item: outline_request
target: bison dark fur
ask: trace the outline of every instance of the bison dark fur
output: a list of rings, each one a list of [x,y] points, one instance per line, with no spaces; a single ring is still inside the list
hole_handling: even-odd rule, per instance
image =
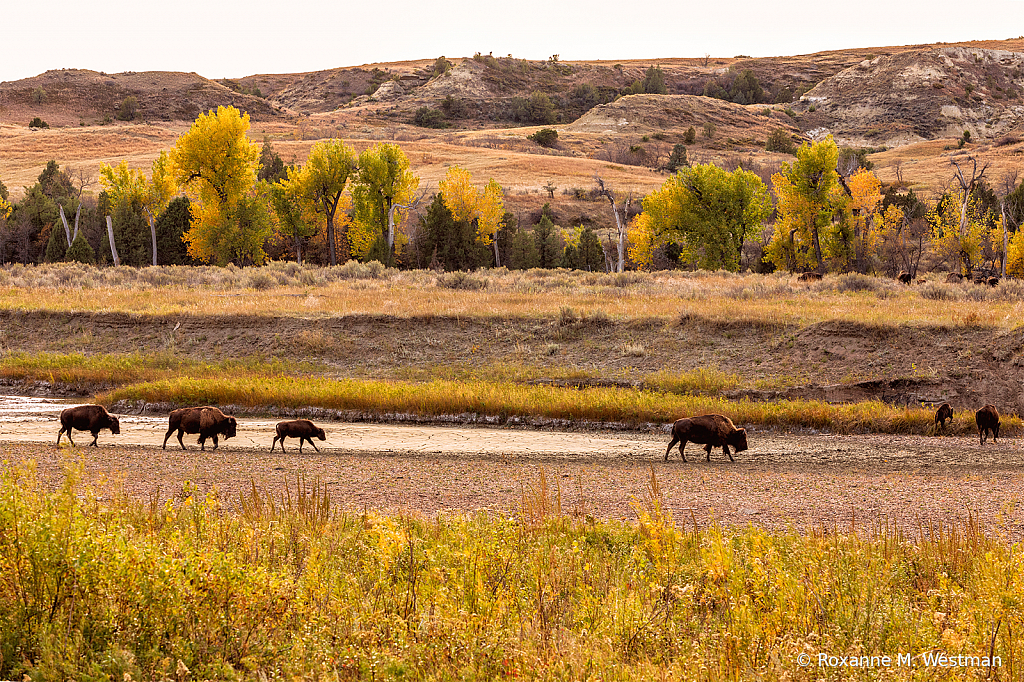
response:
[[[907,285],[911,284],[912,280],[911,274],[907,272],[902,272],[896,277],[900,282]]]
[[[315,436],[321,441],[326,441],[326,435],[324,429],[316,426],[312,421],[304,419],[299,420],[285,421],[279,422],[276,426],[276,435],[272,444],[272,452],[278,440],[280,440],[282,447],[282,452],[285,452],[284,443],[286,437],[299,438],[299,452],[301,453],[304,440],[308,441],[318,453],[319,450],[311,439]]]
[[[118,418],[109,413],[102,405],[80,405],[63,410],[60,415],[61,428],[58,434],[57,443],[59,445],[62,434],[67,433],[68,440],[74,445],[71,435],[72,429],[83,431],[89,431],[93,436],[93,440],[90,445],[98,447],[97,442],[99,430],[108,429],[116,436],[120,433]]]
[[[712,448],[720,446],[731,461],[735,461],[729,449],[730,444],[737,453],[748,449],[745,428],[737,429],[729,418],[718,414],[711,414],[676,420],[672,427],[672,440],[669,444],[665,456],[666,462],[673,446],[679,441],[679,450],[683,461],[686,461],[684,450],[687,441],[705,445],[705,451],[709,462]]]
[[[996,407],[990,404],[988,404],[976,412],[976,421],[979,431],[979,436],[980,444],[984,445],[988,432],[992,432],[992,439],[995,444],[998,436],[1000,421],[1000,416]]]
[[[805,272],[798,277],[798,281],[804,282],[817,281],[822,280],[822,274],[815,272]]]
[[[949,403],[944,403],[936,410],[935,421],[935,426],[945,429],[947,420],[951,423],[953,419],[954,413],[952,408]]]
[[[165,450],[167,440],[173,432],[177,431],[177,438],[183,450],[186,449],[182,441],[182,433],[199,434],[198,442],[205,451],[205,440],[212,437],[214,445],[214,451],[218,446],[218,436],[222,434],[225,439],[236,436],[237,420],[232,416],[227,416],[218,408],[209,406],[183,408],[172,411],[169,416],[169,426],[163,444]]]
[[[990,277],[986,280],[988,285],[992,287],[996,287],[999,283],[999,281],[1000,281],[998,277],[992,276],[994,277]]]
[[[962,275],[958,273],[949,273],[945,279],[946,283],[961,283],[963,279]]]

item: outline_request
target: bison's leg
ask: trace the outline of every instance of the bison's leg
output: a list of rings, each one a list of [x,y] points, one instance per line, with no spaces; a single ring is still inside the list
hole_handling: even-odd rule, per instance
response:
[[[682,439],[679,445],[679,449],[681,457],[683,462],[687,461],[685,457],[684,449],[688,441],[686,439]]]
[[[93,441],[90,444],[91,446],[98,447],[97,443],[99,430],[98,432],[98,430],[91,432],[94,437]]]
[[[706,459],[709,463],[710,461],[710,455],[713,448],[714,447],[710,444],[706,444],[704,448],[706,452]]]
[[[174,430],[173,428],[169,428],[165,435],[165,437],[163,443],[163,449],[166,449],[166,443],[170,436],[173,432]]]
[[[178,440],[182,450],[188,449],[184,446],[182,438],[184,432],[183,429],[178,429],[177,436],[177,440]]]
[[[304,441],[303,436],[298,436],[299,440],[299,450],[300,454],[301,454]]]
[[[312,446],[313,446],[316,451],[319,452],[319,451],[317,447],[310,437],[307,436],[306,439],[310,444]]]
[[[669,444],[665,454],[665,461],[668,461],[669,454],[672,448],[679,440],[679,439],[674,436],[672,440]]]
[[[997,440],[998,435],[999,431],[999,424],[997,423],[994,428],[993,431],[993,442],[995,443]]]
[[[214,445],[213,450],[216,450],[218,446],[218,435],[213,433],[213,437],[212,435]]]
[[[723,449],[725,456],[726,454],[731,462],[735,461],[733,458],[728,445],[723,445]]]
[[[59,432],[58,431],[58,436],[56,444],[59,445],[60,443],[61,438],[65,431],[65,428],[62,424],[62,426]],[[70,441],[70,431],[68,435]]]
[[[69,441],[72,446],[74,446],[71,433],[72,431],[72,426],[62,427],[61,431],[58,435],[57,445],[59,445],[61,434],[62,433],[66,432]]]
[[[281,439],[282,443],[282,452],[284,452],[284,445],[283,438],[279,436],[275,436],[272,444],[272,448],[271,451],[273,452],[277,442],[279,438]]]

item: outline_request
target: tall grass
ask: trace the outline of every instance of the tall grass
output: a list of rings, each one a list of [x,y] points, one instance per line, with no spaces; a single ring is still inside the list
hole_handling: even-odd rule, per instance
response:
[[[926,433],[933,427],[934,411],[922,408],[899,408],[877,401],[840,404],[802,400],[763,402],[727,399],[715,396],[676,394],[616,388],[571,388],[476,381],[435,381],[417,383],[346,379],[337,380],[280,376],[252,377],[245,376],[232,378],[175,378],[142,383],[116,389],[96,396],[107,405],[118,400],[174,403],[182,405],[215,404],[253,408],[274,407],[295,408],[314,407],[382,414],[398,412],[429,416],[469,413],[501,417],[534,416],[560,419],[637,424],[670,422],[683,416],[711,413],[723,413],[739,424],[754,424],[769,427],[806,427],[837,432]],[[951,433],[970,433],[973,424],[962,412],[951,428]],[[1010,432],[1020,428],[1019,417],[1004,418],[1003,428]]]
[[[436,518],[334,513],[314,485],[301,483],[287,493],[252,489],[238,513],[227,512],[216,498],[200,498],[187,483],[171,502],[101,501],[69,480],[59,492],[43,492],[31,472],[4,470],[0,483],[0,679],[156,680],[165,679],[566,679],[639,679],[766,680],[843,678],[851,671],[798,666],[798,655],[877,656],[910,653],[915,666],[866,671],[865,679],[922,680],[924,653],[998,657],[999,667],[951,671],[956,679],[1019,679],[1024,648],[1024,554],[972,524],[906,536],[885,524],[869,536],[838,532],[803,534],[676,524],[661,504],[656,479],[634,503],[636,524],[574,520],[549,503],[534,503],[522,516],[446,514]],[[529,494],[550,498],[551,491],[538,483]]]

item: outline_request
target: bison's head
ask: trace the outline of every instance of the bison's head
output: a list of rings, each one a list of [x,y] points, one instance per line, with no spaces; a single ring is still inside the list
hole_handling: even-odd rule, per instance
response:
[[[111,433],[115,435],[119,435],[120,433],[119,421],[117,417],[110,415],[109,426]]]
[[[235,417],[228,416],[225,421],[223,434],[225,439],[235,437],[237,432],[237,421]]]
[[[746,434],[745,428],[739,428],[728,435],[727,440],[728,444],[734,447],[736,452],[741,452],[748,449]]]
[[[324,441],[326,440],[326,434],[324,429],[322,428],[317,428],[316,431],[316,435],[319,440]]]

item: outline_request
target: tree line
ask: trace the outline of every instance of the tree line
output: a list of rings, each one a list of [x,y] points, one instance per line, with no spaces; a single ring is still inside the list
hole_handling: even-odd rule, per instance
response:
[[[91,179],[51,161],[21,201],[10,203],[7,189],[0,184],[0,262],[38,263],[71,260],[91,263],[259,265],[280,257],[333,266],[351,259],[380,262],[390,266],[458,270],[502,266],[519,269],[564,267],[598,271],[664,267],[740,270],[744,265],[759,270],[915,273],[926,251],[931,259],[965,275],[982,265],[1005,274],[1024,275],[1024,187],[1013,177],[1003,178],[1000,192],[989,186],[985,168],[972,161],[955,161],[954,180],[932,207],[898,185],[884,187],[861,155],[843,153],[831,138],[806,144],[767,182],[743,167],[730,172],[711,164],[680,165],[661,187],[640,200],[613,191],[598,177],[593,195],[608,199],[617,229],[605,244],[586,225],[559,227],[549,204],[525,228],[505,207],[504,191],[493,178],[480,187],[465,168],[451,166],[431,197],[427,197],[400,146],[384,142],[357,153],[340,139],[314,143],[304,165],[286,165],[266,139],[261,147],[248,139],[249,118],[230,106],[201,115],[170,151],[159,154],[148,174],[121,164],[101,167],[99,196],[87,194]],[[756,258],[743,256],[753,244]]]

